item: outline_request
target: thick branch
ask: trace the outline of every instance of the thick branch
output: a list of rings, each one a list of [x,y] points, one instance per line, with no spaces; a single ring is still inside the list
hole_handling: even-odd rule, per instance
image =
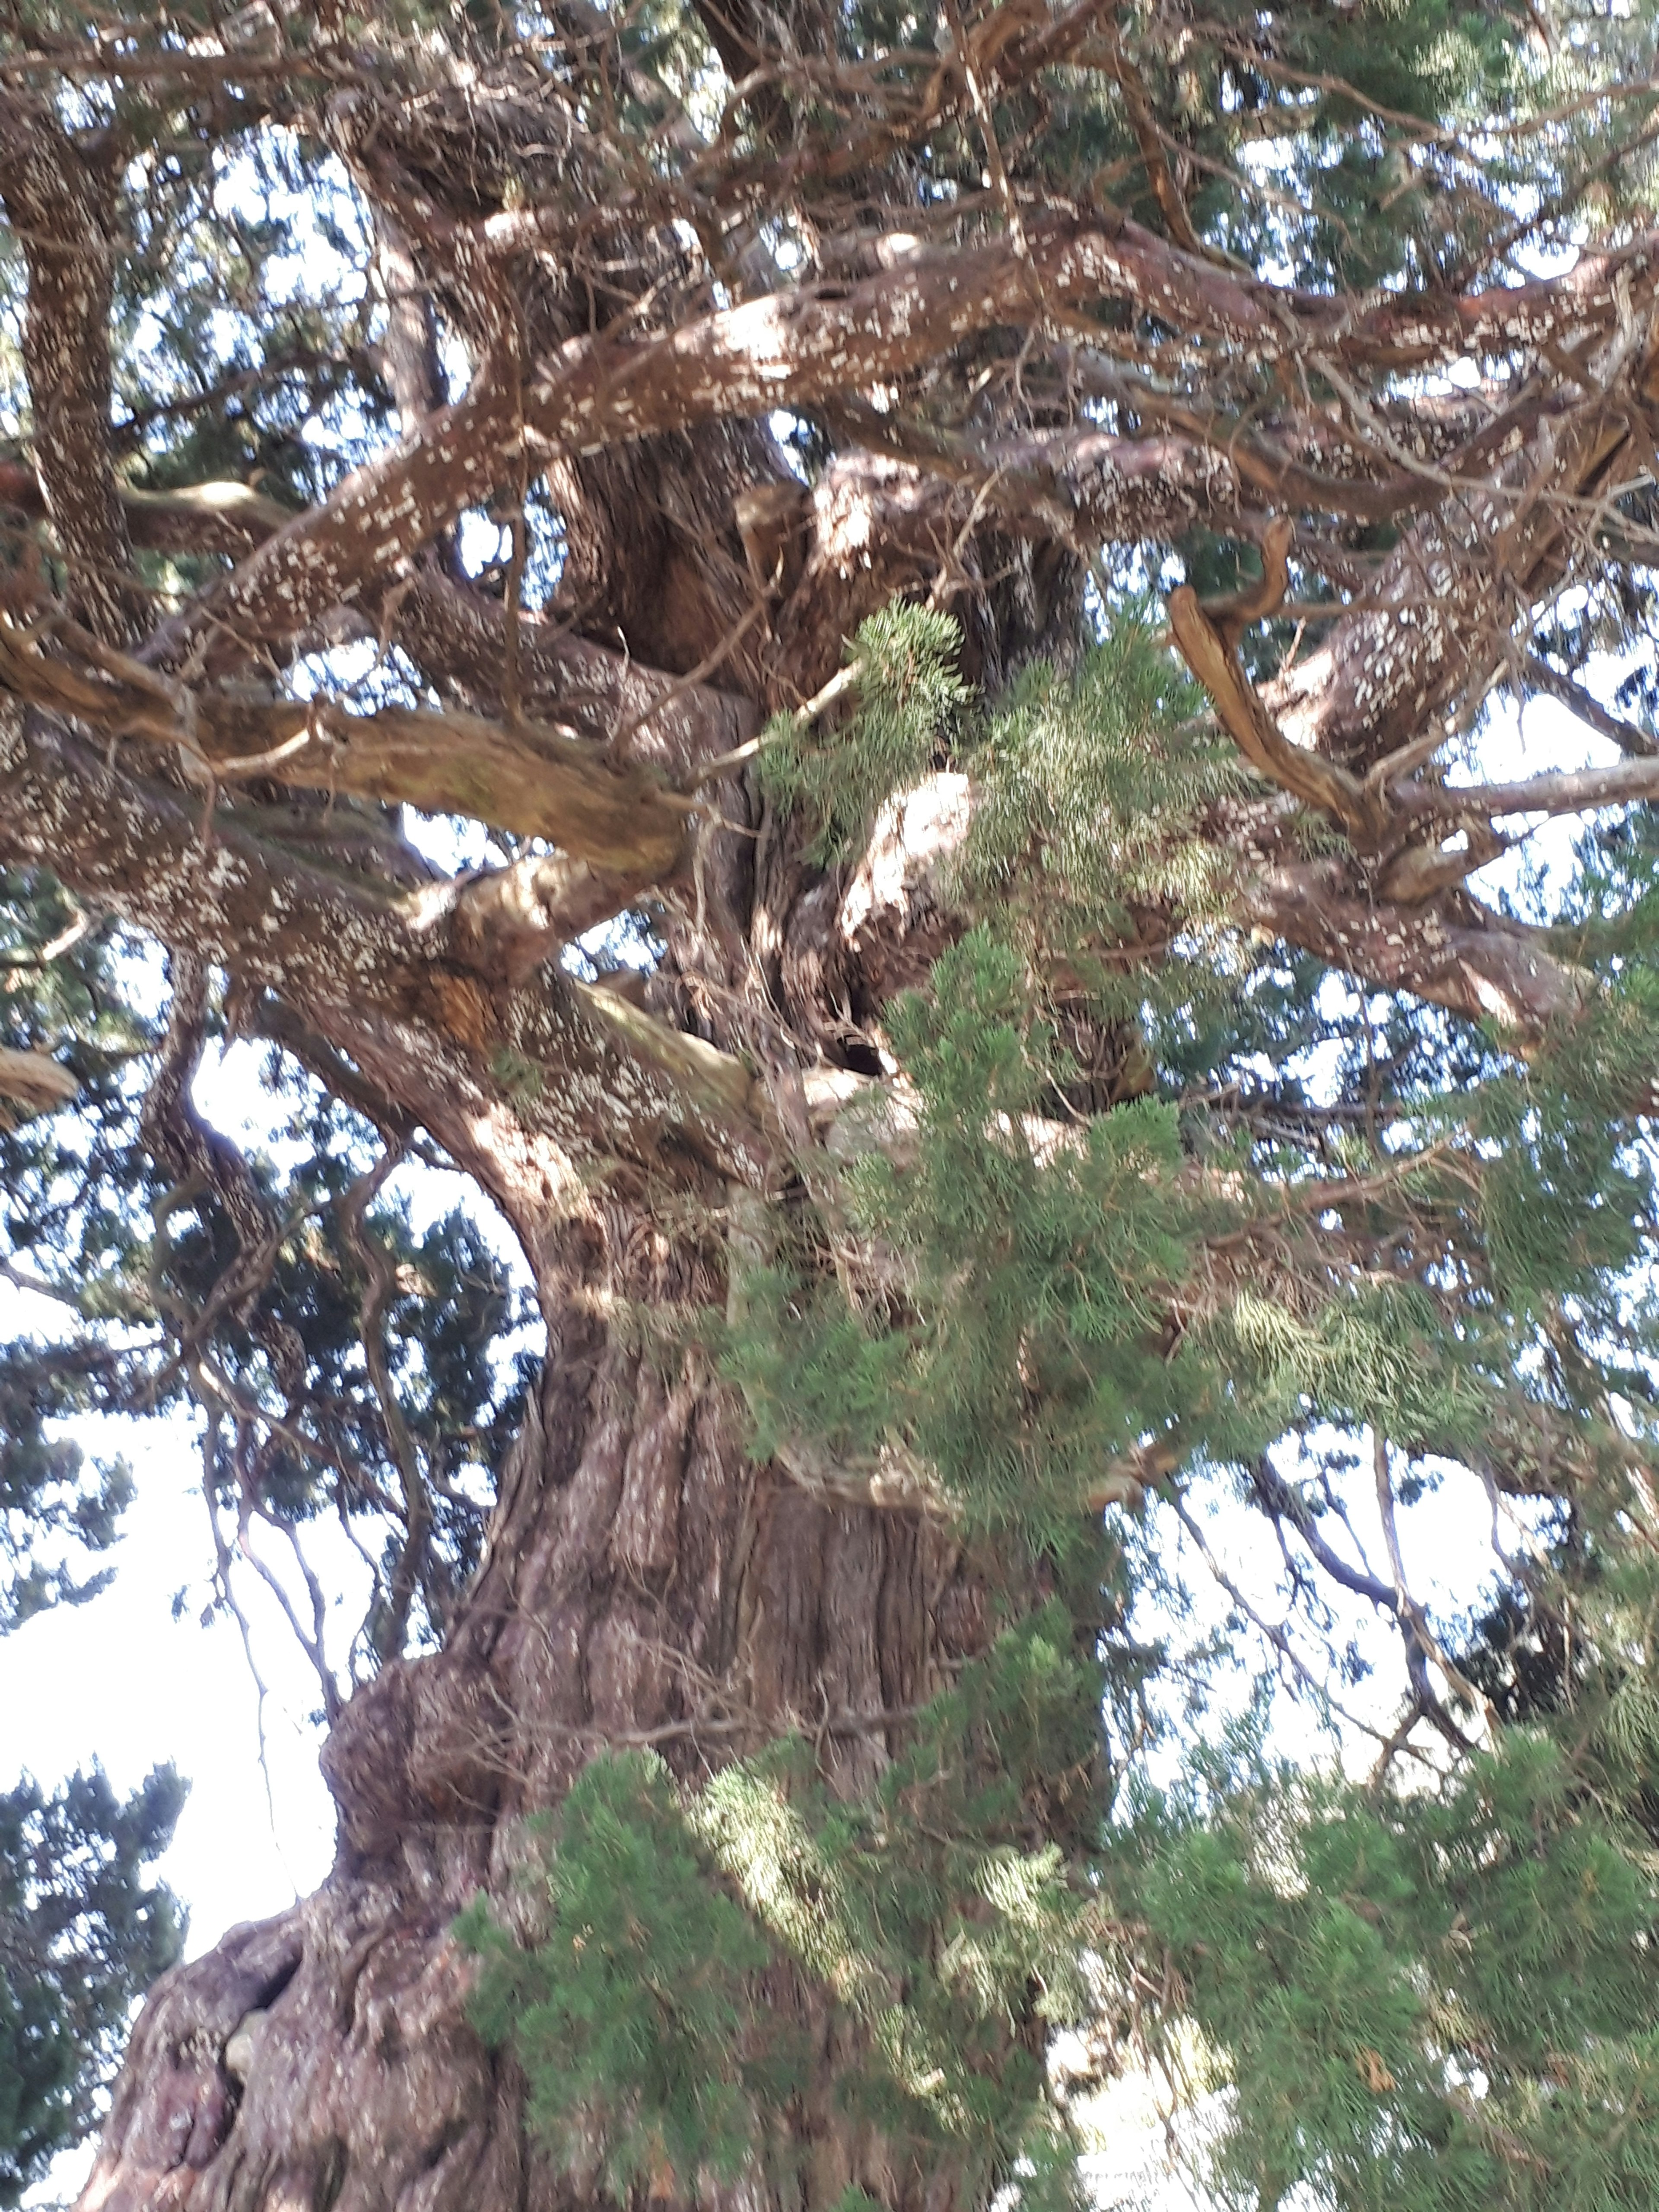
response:
[[[1622,477],[1631,457],[1632,431],[1626,410],[1597,399],[1571,412],[1558,408],[1541,417],[1536,434],[1472,485],[1447,480],[1435,511],[1422,517],[1384,564],[1368,593],[1365,608],[1344,617],[1322,646],[1268,687],[1267,706],[1292,740],[1358,766],[1375,762],[1417,739],[1434,717],[1487,683],[1506,660],[1515,624],[1564,573],[1592,518],[1583,507]],[[1659,352],[1642,343],[1645,325],[1633,322],[1595,359],[1592,373],[1604,387],[1626,378],[1643,392],[1659,376]]]
[[[1367,312],[1240,281],[1123,222],[1103,226],[1064,217],[1030,236],[1028,253],[1006,241],[956,253],[890,242],[891,266],[850,288],[805,287],[704,316],[656,337],[626,340],[602,335],[568,342],[523,389],[522,432],[536,465],[728,416],[750,417],[883,383],[936,358],[975,332],[1002,324],[1024,327],[1044,313],[1115,298],[1264,361],[1322,347],[1341,357],[1415,362],[1449,351],[1518,346],[1606,320],[1616,268],[1627,283],[1648,274],[1649,245],[1566,278],[1493,299],[1387,303]],[[486,369],[466,397],[347,479],[325,505],[295,520],[163,634],[154,651],[177,659],[198,640],[211,640],[209,665],[227,665],[410,573],[418,550],[465,506],[482,502],[502,479],[521,427],[505,381]]]
[[[328,1045],[351,1056],[369,1085],[407,1103],[446,1148],[479,1174],[504,1205],[521,1206],[523,1188],[502,1188],[501,1149],[550,1145],[564,1165],[542,1171],[565,1177],[571,1160],[629,1159],[649,1169],[667,1152],[744,1181],[763,1182],[774,1172],[775,1142],[765,1103],[743,1064],[547,967],[523,990],[472,972],[451,887],[392,898],[358,878],[335,874],[264,845],[233,810],[204,819],[198,798],[125,775],[76,738],[12,707],[0,720],[0,855],[51,866],[64,881],[167,945],[185,947],[285,1000]]]
[[[982,441],[854,404],[825,410],[834,427],[845,428],[872,450],[901,458],[943,483],[930,497],[937,520],[957,528],[974,514],[1017,523],[1026,534],[1045,533],[1088,556],[1103,543],[1175,542],[1200,523],[1221,529],[1237,526],[1251,501],[1249,480],[1231,453],[1205,441],[1158,434],[1127,438],[1088,426]],[[833,466],[844,471],[867,463],[857,453],[841,456]],[[922,502],[912,491],[902,512],[912,515]],[[943,486],[959,488],[954,502]]]
[[[1475,817],[1484,820],[1524,813],[1569,814],[1650,799],[1659,795],[1659,758],[1629,759],[1604,767],[1540,775],[1503,784],[1448,785],[1412,782],[1395,794],[1401,807],[1417,814],[1460,820]]]
[[[569,722],[596,739],[610,740],[625,727],[632,732],[625,757],[687,767],[730,750],[753,733],[757,718],[750,702],[738,695],[670,677],[546,620],[527,616],[519,624],[519,655],[523,705],[530,715]],[[465,702],[487,711],[499,709],[507,651],[506,612],[500,601],[427,565],[386,596],[364,634],[386,630],[435,685],[457,690]],[[132,544],[161,551],[246,555],[296,519],[292,510],[235,481],[210,481],[155,493],[119,484],[118,495]],[[46,514],[37,473],[20,464],[0,462],[0,505],[32,518]]]
[[[130,587],[131,550],[112,475],[110,432],[112,176],[99,173],[70,141],[47,106],[27,95],[0,88],[0,200],[22,245],[29,277],[22,348],[33,409],[35,455],[44,500],[70,572],[71,603],[93,631],[112,643],[137,636],[143,620],[141,605]]]
[[[375,219],[379,267],[388,319],[380,349],[385,375],[398,411],[402,430],[410,432],[443,404],[447,387],[438,355],[436,323],[429,289],[411,246],[392,215],[384,207],[377,207]]]
[[[526,617],[519,624],[519,670],[525,714],[573,726],[587,737],[619,743],[617,757],[683,769],[722,756],[754,734],[758,719],[751,702],[738,696],[668,676],[544,620]],[[506,612],[501,603],[424,567],[387,601],[386,613],[395,641],[435,684],[453,687],[483,712],[500,709],[506,657]]]
[[[691,807],[647,767],[611,764],[589,743],[540,725],[508,726],[464,713],[389,709],[361,717],[316,702],[269,702],[222,693],[191,694],[107,652],[94,676],[27,647],[0,624],[0,687],[110,735],[135,735],[175,748],[202,778],[257,775],[289,785],[410,804],[428,812],[466,814],[497,828],[548,839],[580,860],[639,884],[672,878],[683,863]]]
[[[1582,1010],[1581,978],[1546,949],[1541,933],[1492,915],[1474,901],[1452,892],[1433,907],[1380,903],[1356,892],[1340,861],[1287,862],[1246,875],[1240,884],[1244,909],[1255,925],[1382,989],[1406,991],[1476,1020],[1493,1023],[1522,1042]]]
[[[1103,399],[1145,425],[1161,425],[1208,449],[1239,483],[1241,501],[1249,494],[1279,512],[1296,508],[1376,522],[1389,520],[1433,502],[1438,489],[1420,473],[1378,468],[1376,455],[1362,448],[1343,448],[1334,456],[1320,450],[1329,442],[1329,425],[1319,416],[1295,422],[1278,435],[1259,431],[1240,416],[1194,404],[1188,395],[1171,393],[1127,372],[1096,349],[1066,347],[1055,352],[1068,387],[1081,397]],[[1334,474],[1329,466],[1316,468],[1284,448],[1286,439],[1325,459],[1346,462],[1352,473]]]
[[[458,948],[478,972],[518,984],[572,940],[621,912],[651,888],[651,878],[608,872],[562,854],[531,855],[464,882],[456,891],[453,913]]]

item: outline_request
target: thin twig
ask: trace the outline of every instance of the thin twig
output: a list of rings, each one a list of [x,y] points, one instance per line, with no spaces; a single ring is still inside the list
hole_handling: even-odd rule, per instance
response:
[[[726,659],[745,634],[765,612],[764,604],[756,600],[701,661],[669,685],[665,691],[610,740],[610,750],[615,755],[642,729],[675,702],[703,682]]]

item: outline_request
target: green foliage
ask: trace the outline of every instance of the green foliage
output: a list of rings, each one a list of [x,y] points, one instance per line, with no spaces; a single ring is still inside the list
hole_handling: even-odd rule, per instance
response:
[[[687,2195],[702,2170],[726,2176],[789,2156],[779,2114],[809,2084],[811,2042],[827,2035],[846,2055],[832,2085],[836,2103],[921,2155],[962,2160],[981,2189],[1015,2178],[1024,2160],[1023,2203],[1066,2203],[1071,2146],[1047,2095],[1041,2054],[1047,2033],[1083,2018],[1089,2000],[1080,1963],[1093,1901],[1071,1875],[1058,1835],[1090,1833],[1098,1809],[1096,1720],[1102,1677],[1063,1606],[1054,1602],[1020,1622],[916,1717],[912,1743],[866,1796],[847,1802],[825,1786],[809,1745],[791,1736],[725,1768],[702,1790],[678,1789],[660,1761],[639,1753],[610,1753],[591,1763],[571,1790],[537,1877],[541,1931],[522,1946],[493,1922],[481,1899],[460,1925],[486,1962],[475,2014],[486,2036],[511,2042],[529,2075],[533,2111],[568,2157],[599,2155],[612,2187],[648,2179]],[[1037,1800],[1049,1800],[1048,1839],[1031,1842]]]
[[[119,1519],[132,1498],[130,1474],[121,1460],[90,1462],[78,1443],[53,1431],[58,1422],[88,1407],[86,1360],[64,1356],[60,1350],[15,1340],[0,1348],[0,1636],[10,1632],[35,1613],[56,1603],[84,1601],[106,1585],[112,1569],[82,1572],[79,1555],[107,1552],[118,1537]],[[47,1556],[67,1545],[67,1554]]]
[[[1632,2205],[1651,2198],[1659,2156],[1651,2124],[1659,1679],[1648,1496],[1627,1469],[1655,1441],[1654,1160],[1631,1114],[1659,1056],[1644,847],[1590,844],[1577,890],[1577,950],[1601,975],[1579,1018],[1522,1065],[1419,1008],[1316,1001],[1319,976],[1231,943],[1226,884],[1207,874],[1192,824],[1229,774],[1172,720],[1186,702],[1131,614],[1070,680],[1033,671],[963,754],[981,801],[959,881],[988,916],[937,962],[927,989],[888,1006],[884,1037],[902,1074],[819,1206],[748,1278],[718,1342],[751,1411],[756,1454],[818,1451],[853,1473],[901,1452],[960,1527],[996,1533],[1016,1613],[1018,1566],[1063,1557],[1084,1498],[1134,1495],[1102,1474],[1139,1468],[1182,1499],[1224,1473],[1289,1536],[1346,1518],[1345,1483],[1369,1458],[1329,1438],[1370,1430],[1392,1442],[1401,1501],[1420,1493],[1439,1455],[1548,1489],[1575,1472],[1567,1534],[1458,1645],[1458,1680],[1508,1723],[1485,1751],[1402,1784],[1389,1768],[1365,1790],[1320,1766],[1275,1767],[1249,1732],[1204,1744],[1182,1723],[1133,1722],[1180,1778],[1160,1790],[1133,1759],[1109,1820],[1078,1842],[1033,1919],[1056,1943],[1042,1965],[1007,1936],[975,1951],[974,1989],[1066,1986],[1056,1964],[1066,1943],[1180,1999],[1132,2015],[1137,2035],[1221,2115],[1200,2164],[1212,2202],[1267,2209],[1304,2186],[1336,2208]],[[763,1905],[768,1933],[845,2002],[911,1963],[894,2027],[866,2000],[869,2046],[920,2051],[964,2130],[988,2126],[985,2080],[963,2082],[925,2035],[930,1988],[914,1962],[951,1956],[939,1899],[972,1882],[896,1824],[896,1855],[864,1858],[863,1808],[812,1817],[806,1772],[746,1760],[702,1793],[727,1875]],[[1068,1115],[1068,1066],[1045,977],[1094,958],[1096,1018],[1139,1013],[1164,1092]],[[1190,953],[1113,993],[1111,969],[1189,851]],[[1258,1115],[1193,1097],[1182,1070],[1249,1069],[1267,1058],[1279,1075]],[[1241,1616],[1188,1660],[1187,1693],[1202,1711],[1249,1648]],[[1127,1583],[1175,1603],[1151,1534],[1123,1527]],[[1285,1437],[1302,1438],[1316,1479],[1263,1483],[1264,1454]],[[902,2134],[917,2124],[888,2080],[872,2110]],[[955,1805],[927,1834],[978,1838],[977,1816]],[[953,2050],[973,2051],[961,1990],[951,1988]],[[1369,1102],[1351,1121],[1328,1121],[1318,1098]],[[906,1882],[929,1869],[914,1917]]]
[[[1271,2203],[1303,2185],[1344,2212],[1423,2204],[1448,2211],[1649,2203],[1659,2184],[1659,2146],[1645,2118],[1659,2079],[1650,1944],[1659,1883],[1650,1839],[1588,1791],[1570,1753],[1540,1731],[1516,1728],[1437,1789],[1370,1793],[1251,1761],[1212,1762],[1205,1791],[1143,1798],[1108,1856],[1114,1893],[1178,1962],[1206,2086],[1227,2091],[1227,2112],[1209,2177],[1224,2203]]]
[[[130,1798],[119,1800],[101,1772],[77,1773],[49,1796],[27,1778],[0,1796],[0,2206],[15,2207],[58,2154],[83,2137],[96,2122],[102,2092],[115,2066],[132,2004],[179,1954],[185,1925],[177,1902],[165,1887],[146,1884],[143,1869],[167,1846],[185,1796],[185,1787],[171,1768],[156,1769]]]
[[[753,2099],[784,2087],[788,2076],[776,2053],[751,2056],[738,2049],[747,1975],[764,1964],[768,1954],[736,1903],[714,1882],[661,1762],[641,1752],[594,1761],[576,1781],[561,1809],[557,1844],[545,1860],[547,1939],[523,1951],[494,1929],[481,1905],[461,1926],[491,1962],[477,2011],[483,2033],[501,2040],[509,2029],[532,2081],[532,2114],[571,2159],[581,2160],[585,2134],[598,2130],[607,2183],[619,2193],[665,2171],[688,2182],[705,2167],[731,2179],[747,2152]]]
[[[789,1427],[853,1456],[899,1437],[935,1471],[945,1496],[971,1526],[1017,1526],[1041,1543],[1061,1542],[1103,1467],[1174,1412],[1173,1373],[1159,1340],[1164,1298],[1187,1271],[1187,1245],[1202,1211],[1181,1185],[1177,1119],[1170,1107],[1146,1099],[1068,1130],[1040,1116],[1055,1069],[1053,1040],[1031,1024],[1019,957],[981,927],[940,959],[928,997],[913,996],[890,1011],[890,1036],[916,1091],[915,1158],[902,1170],[879,1156],[860,1164],[844,1180],[848,1225],[900,1255],[896,1303],[884,1282],[849,1305],[837,1282],[775,1268],[745,1284],[746,1314],[726,1338],[726,1364],[757,1417],[757,1450],[769,1452]]]
[[[1651,1171],[1607,1113],[1609,1086],[1659,1043],[1621,994],[1609,1000],[1587,1033],[1608,1047],[1542,1055],[1522,1074],[1503,1069],[1458,1097],[1401,1101],[1401,1140],[1385,1154],[1352,1147],[1346,1164],[1363,1197],[1321,1182],[1371,1234],[1400,1208],[1450,1237],[1474,1281],[1455,1301],[1431,1279],[1334,1268],[1323,1258],[1281,1146],[1257,1164],[1235,1142],[1206,1153],[1171,1103],[1142,1097],[1074,1127],[1054,1115],[1062,1057],[1034,1009],[1018,956],[981,927],[940,959],[929,992],[890,1008],[888,1035],[906,1073],[915,1134],[902,1164],[882,1154],[854,1163],[839,1182],[842,1262],[826,1272],[811,1249],[782,1252],[746,1281],[740,1312],[721,1337],[725,1368],[745,1393],[759,1455],[810,1437],[852,1464],[897,1443],[924,1464],[967,1523],[1016,1529],[1037,1549],[1060,1545],[1106,1468],[1162,1437],[1194,1462],[1248,1463],[1285,1434],[1376,1424],[1412,1451],[1480,1456],[1496,1427],[1554,1397],[1549,1382],[1518,1370],[1516,1352],[1574,1301],[1580,1344],[1595,1325],[1628,1338],[1624,1284],[1652,1233]],[[1279,1281],[1249,1268],[1189,1288],[1206,1251],[1286,1248],[1309,1255]],[[1651,1396],[1640,1361],[1615,1353],[1611,1334],[1598,1357],[1605,1374],[1640,1405]],[[1174,1344],[1167,1333],[1170,1300],[1185,1303],[1188,1325]]]
[[[1196,689],[1169,653],[1147,610],[1132,604],[1115,610],[1103,635],[1069,676],[1035,663],[992,716],[985,741],[970,757],[977,800],[961,868],[963,888],[1006,931],[1018,928],[1042,953],[1096,964],[1137,935],[1138,921],[1180,912],[1186,929],[1197,933],[1224,904],[1216,848],[1199,833],[1200,810],[1240,787],[1236,755],[1216,741]]]
[[[795,716],[782,715],[767,730],[761,761],[763,788],[778,803],[801,805],[815,825],[814,854],[825,860],[848,850],[865,835],[882,799],[915,780],[931,763],[960,717],[970,695],[955,668],[960,635],[953,619],[930,608],[895,605],[866,619],[848,647],[847,667],[854,675],[858,701],[854,711],[826,736],[815,735]]]
[[[89,928],[52,879],[0,870],[0,1044],[55,1057],[79,1085],[76,1117],[0,1109],[0,1214],[12,1261],[26,1281],[61,1255],[83,1311],[99,1320],[131,1318],[133,1301],[109,1265],[123,1238],[113,1187],[141,1170],[133,1147],[134,1063],[153,1043],[153,1032],[117,981],[123,948],[110,927]],[[65,1419],[106,1407],[131,1364],[115,1347],[89,1341],[70,1348],[18,1335],[0,1347],[0,1635],[52,1603],[88,1598],[108,1580],[87,1558],[109,1550],[131,1492],[128,1474],[120,1461],[94,1462],[60,1429]]]
[[[1198,234],[1255,267],[1277,255],[1314,289],[1454,278],[1516,224],[1516,204],[1536,208],[1535,228],[1545,239],[1564,236],[1575,208],[1651,205],[1650,89],[1612,106],[1593,94],[1612,81],[1638,86],[1651,75],[1654,28],[1649,10],[1574,21],[1540,40],[1537,17],[1447,0],[1369,0],[1339,12],[1305,3],[1274,9],[1270,26],[1252,9],[1229,0],[1179,33],[1148,6],[1124,10],[1121,33],[1178,173],[1185,151],[1187,205]],[[1086,79],[1068,87],[1041,142],[1048,161],[1098,179],[1140,219],[1156,227],[1163,218],[1128,119]],[[1506,118],[1503,136],[1483,139],[1481,127],[1496,113]]]

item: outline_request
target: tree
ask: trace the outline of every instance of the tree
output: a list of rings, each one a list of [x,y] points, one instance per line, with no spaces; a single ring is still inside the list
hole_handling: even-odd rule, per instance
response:
[[[0,1796],[0,2203],[10,2208],[45,2174],[54,2155],[88,2133],[118,2061],[129,2013],[157,1975],[177,1961],[185,1927],[175,1898],[162,1886],[144,1886],[142,1868],[167,1848],[182,1805],[185,1787],[171,1769],[157,1770],[123,1802],[101,1772],[77,1773],[49,1797],[28,1778]]]
[[[223,1604],[263,1574],[317,1668],[341,1848],[322,1891],[163,1980],[136,2029],[88,2201],[106,2208],[684,2203],[966,2207],[1076,2188],[1062,2028],[1083,2085],[1155,2064],[1206,2114],[1214,2202],[1580,2207],[1651,2203],[1656,2187],[1653,1159],[1656,835],[1654,33],[1650,14],[1408,0],[1337,9],[777,3],[62,7],[13,1],[0,46],[0,181],[16,330],[1,643],[9,1274],[59,1300],[72,1340],[6,1354],[39,1445],[7,1462],[17,1511],[76,1511],[51,1449],[64,1409],[195,1407]],[[1505,1535],[1498,1584],[1465,1620],[1435,1617],[1407,1577],[1401,1509],[1455,1481],[1484,1485]],[[212,1127],[191,1093],[205,1050],[259,1042],[279,1127],[263,1150]],[[1273,1674],[1353,1745],[1375,1732],[1370,1778],[1275,1750]],[[331,1517],[374,1570],[371,1609],[342,1650],[311,1540]],[[418,1231],[412,1172],[467,1177],[479,1201]],[[1257,1531],[1279,1547],[1282,1607],[1264,1611],[1235,1554]],[[1589,726],[1596,765],[1563,766],[1542,716],[1542,699]],[[1530,827],[1566,820],[1542,867],[1480,882]],[[1356,1613],[1389,1626],[1399,1682],[1367,1684]],[[536,1349],[482,1202],[504,1219],[533,1291]]]

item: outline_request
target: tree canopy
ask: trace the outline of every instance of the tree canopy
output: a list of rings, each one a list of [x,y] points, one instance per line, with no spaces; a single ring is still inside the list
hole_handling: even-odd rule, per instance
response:
[[[1658,1002],[1659,70],[1650,9],[1387,0],[1267,7],[764,0],[104,7],[0,4],[0,1158],[6,1283],[58,1317],[0,1346],[0,1628],[94,1588],[129,1487],[74,1441],[86,1413],[184,1415],[199,1449],[218,1605],[264,1582],[315,1671],[341,1853],[318,1895],[167,1978],[135,2033],[88,2202],[191,2211],[645,2203],[930,2212],[1078,2202],[1115,2087],[1149,2081],[1206,2205],[1608,2212],[1659,2197],[1659,1314],[1653,1294]],[[99,2051],[166,1918],[147,1903],[79,2030]],[[198,1081],[221,1059],[259,1087],[259,1130],[218,1126]],[[343,1631],[325,1529],[361,1563],[371,1596]],[[151,1854],[173,1799],[155,1782],[120,1863]]]

